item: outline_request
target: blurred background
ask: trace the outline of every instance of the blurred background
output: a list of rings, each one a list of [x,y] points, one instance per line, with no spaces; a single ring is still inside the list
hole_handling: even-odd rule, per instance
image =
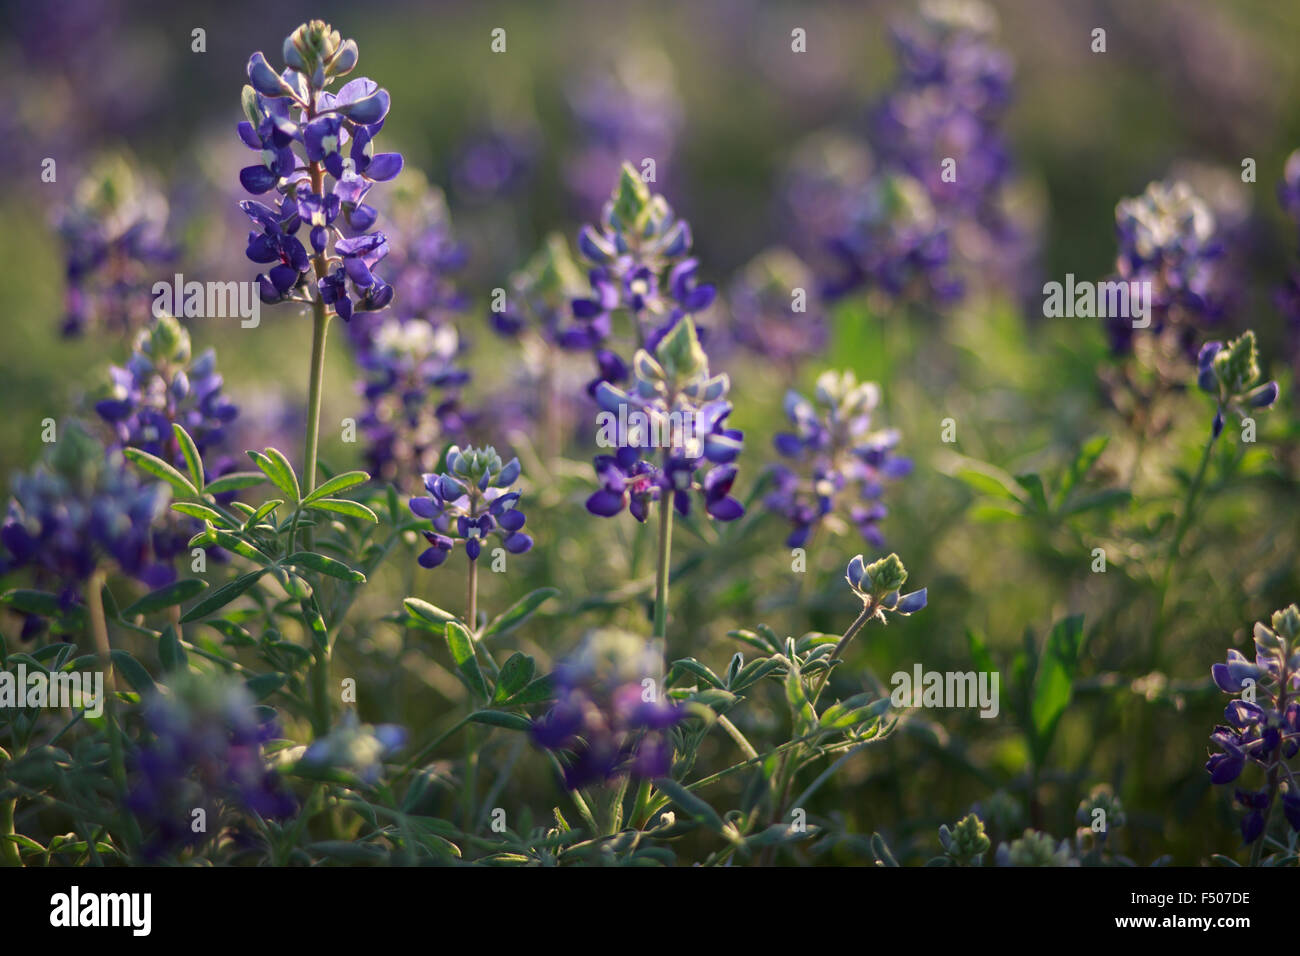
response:
[[[1276,199],[1285,159],[1300,143],[1300,6],[1261,0],[995,1],[993,42],[1014,69],[1000,126],[1009,170],[998,207],[1015,229],[982,233],[965,261],[973,277],[959,301],[918,305],[868,293],[825,305],[825,341],[773,353],[745,347],[732,316],[745,268],[768,249],[801,246],[822,182],[888,151],[873,118],[900,70],[891,28],[916,15],[911,2],[786,3],[734,0],[682,3],[136,3],[56,2],[4,5],[0,71],[10,104],[0,117],[4,345],[0,355],[0,473],[25,468],[41,449],[40,420],[84,411],[102,385],[107,360],[124,361],[130,339],[100,333],[64,338],[67,284],[57,217],[101,155],[123,152],[166,201],[166,230],[187,279],[252,279],[238,173],[250,156],[235,136],[246,58],[256,49],[278,64],[281,39],[303,19],[324,18],[361,46],[360,71],[392,92],[384,144],[442,191],[462,256],[457,327],[476,377],[464,393],[489,438],[527,444],[493,419],[522,363],[516,345],[491,331],[488,301],[555,231],[572,240],[581,224],[595,221],[625,159],[655,158],[657,191],[692,225],[701,278],[720,286],[719,303],[700,325],[714,328],[715,365],[733,376],[734,424],[747,432],[741,483],[748,496],[769,460],[786,387],[808,389],[823,368],[848,368],[883,385],[883,412],[916,468],[889,493],[883,538],[931,595],[927,612],[872,636],[853,661],[882,677],[900,668],[971,668],[971,647],[986,645],[1009,682],[1012,655],[1068,613],[1083,613],[1089,637],[1078,685],[1047,767],[1032,759],[1013,719],[939,713],[847,768],[821,808],[858,832],[882,829],[913,860],[933,851],[933,829],[1002,791],[1022,806],[1007,819],[1068,833],[1078,801],[1096,783],[1110,783],[1129,805],[1124,850],[1143,864],[1166,852],[1185,864],[1238,845],[1233,814],[1201,768],[1223,701],[1207,680],[1210,665],[1247,638],[1251,623],[1299,597],[1296,410],[1289,391],[1296,338],[1274,297],[1296,260],[1296,228]],[[1233,461],[1248,491],[1207,501],[1164,657],[1153,667],[1139,654],[1154,615],[1140,539],[1159,525],[1158,512],[1086,516],[1073,523],[982,521],[970,484],[957,481],[940,423],[954,419],[959,453],[1013,473],[1058,474],[1092,435],[1113,437],[1093,480],[1155,502],[1177,493],[1171,475],[1194,468],[1210,413],[1198,394],[1179,395],[1139,467],[1125,418],[1106,397],[1107,333],[1100,321],[1041,317],[1042,282],[1105,277],[1116,268],[1116,203],[1171,175],[1193,184],[1230,238],[1236,295],[1215,335],[1255,328],[1268,374],[1283,383],[1283,402],[1261,426],[1259,461]],[[783,633],[842,630],[854,611],[840,580],[846,558],[871,547],[852,531],[810,547],[808,579],[792,586],[783,523],[752,508],[756,527],[681,532],[685,582],[674,590],[677,656],[689,653],[721,671],[735,648],[726,630],[765,621]],[[572,468],[531,491],[547,510],[529,520],[539,548],[524,560],[529,586],[559,585],[566,600],[527,648],[547,660],[569,651],[584,628],[644,614],[645,591],[619,591],[651,541],[634,526],[584,517],[591,448],[566,440]],[[289,308],[264,307],[259,330],[216,319],[189,322],[197,347],[214,346],[249,448],[294,429],[306,391],[309,321]],[[372,721],[428,719],[422,674],[395,627],[356,623],[354,641],[371,681],[390,693]],[[323,421],[338,422],[361,411],[345,335],[333,335]],[[405,566],[367,592],[366,610],[380,618],[405,594],[459,594],[460,580],[408,579]],[[327,427],[324,454],[336,468],[358,465],[359,453]],[[1088,554],[1099,544],[1112,549],[1117,574],[1087,574]],[[485,583],[487,606],[523,592],[518,580]],[[793,29],[806,30],[807,53],[791,53]],[[492,29],[506,30],[506,52],[491,53]],[[57,161],[56,181],[41,181],[46,158]],[[1105,53],[1092,52],[1095,28],[1105,28]],[[1245,158],[1255,160],[1255,182],[1241,182]],[[204,29],[205,52],[192,51],[194,29]],[[411,473],[396,480],[404,493],[419,486]]]

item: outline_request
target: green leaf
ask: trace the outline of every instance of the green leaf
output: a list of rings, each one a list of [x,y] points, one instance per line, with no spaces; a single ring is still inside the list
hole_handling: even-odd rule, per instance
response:
[[[183,624],[203,618],[225,606],[249,590],[264,573],[264,569],[258,569],[242,576],[211,592],[189,609],[180,619]]]
[[[706,666],[694,658],[684,658],[672,662],[667,683],[672,684],[674,675],[671,671],[685,671],[695,675],[708,684],[716,688],[724,688],[724,682]]]
[[[770,658],[763,658],[752,661],[741,668],[729,685],[729,689],[734,692],[738,692],[744,688],[756,682],[781,666],[781,662]]]
[[[469,633],[459,621],[453,620],[446,623],[445,638],[454,662],[471,690],[485,700],[489,699],[489,692],[476,658],[474,646]]]
[[[483,639],[506,633],[523,623],[531,615],[548,599],[560,593],[557,588],[545,587],[532,591],[486,625],[482,635]]]
[[[1132,498],[1131,492],[1126,489],[1106,489],[1090,495],[1086,495],[1071,502],[1062,512],[1063,516],[1069,516],[1095,510],[1120,506],[1128,503]]]
[[[266,480],[264,474],[257,472],[234,472],[222,476],[207,484],[204,488],[205,494],[218,495],[253,487],[262,483]]]
[[[525,706],[550,700],[554,697],[555,690],[552,676],[547,675],[535,679],[522,690],[505,702],[513,706]]]
[[[367,577],[361,572],[351,568],[342,562],[314,552],[297,552],[289,557],[285,563],[297,565],[343,580],[358,584],[365,583]]]
[[[155,691],[155,685],[147,670],[126,651],[114,648],[111,652],[111,659],[115,668],[137,692],[143,694]]]
[[[22,613],[50,617],[60,614],[62,610],[58,597],[51,593],[27,589],[15,589],[4,593],[0,598],[0,603],[7,605]]]
[[[500,670],[492,699],[492,703],[499,703],[513,696],[525,687],[532,678],[535,670],[535,663],[532,658],[516,651],[505,663]]]
[[[246,532],[256,526],[277,508],[284,503],[282,499],[272,499],[265,502],[250,515],[248,517],[244,524],[244,531]]]
[[[1084,478],[1099,458],[1109,443],[1109,436],[1099,435],[1086,441],[1061,479],[1055,498],[1058,507],[1066,501],[1078,482]]]
[[[214,529],[212,539],[225,548],[256,563],[266,566],[273,564],[273,559],[244,538],[234,533],[218,529]]]
[[[791,658],[785,681],[786,698],[791,711],[796,734],[801,736],[810,733],[817,725],[816,715],[804,689],[801,673],[797,662]]]
[[[363,483],[370,479],[368,473],[358,470],[341,473],[331,478],[323,483],[303,499],[304,503],[310,503],[336,494]]]
[[[1025,492],[1010,475],[990,464],[972,459],[967,459],[965,465],[954,471],[954,477],[981,494],[1003,499],[1023,502],[1027,499]]]
[[[377,515],[368,507],[360,503],[346,499],[326,498],[311,500],[310,498],[307,507],[318,510],[337,513],[366,520],[377,524],[379,520]]]
[[[678,782],[666,777],[655,780],[654,785],[675,804],[682,810],[719,833],[726,832],[726,827],[721,817],[708,803],[688,790]]]
[[[179,493],[187,497],[198,497],[198,491],[188,478],[168,463],[137,448],[128,447],[122,452],[126,458],[148,473],[166,482]]]
[[[444,633],[446,623],[455,619],[455,615],[418,598],[405,598],[403,605],[413,622],[425,629],[441,635]]]
[[[262,472],[296,504],[300,501],[301,495],[298,480],[286,458],[276,449],[268,448],[264,454],[249,450],[248,455]]]
[[[191,481],[196,490],[203,487],[203,467],[199,452],[192,438],[180,423],[172,423],[173,432],[185,460]]]
[[[138,614],[150,614],[166,608],[184,603],[208,588],[207,582],[199,579],[183,579],[146,594],[121,612],[121,617],[133,617]]]
[[[1015,476],[1016,481],[1028,494],[1034,511],[1044,514],[1047,510],[1047,500],[1042,478],[1037,473],[1029,473]]]
[[[171,673],[185,670],[187,666],[187,656],[174,627],[168,623],[161,636],[159,643],[159,659],[164,673]]]
[[[218,525],[225,528],[237,528],[222,513],[210,506],[196,502],[176,502],[171,505],[171,509],[179,513]]]
[[[259,701],[264,699],[279,689],[286,681],[285,675],[277,673],[269,673],[256,676],[246,681],[246,686],[254,699]]]
[[[471,721],[523,732],[531,731],[532,726],[531,721],[520,715],[494,710],[481,710],[473,713],[470,717]]]
[[[1083,616],[1075,615],[1064,619],[1056,624],[1049,635],[1038,665],[1030,711],[1033,729],[1033,747],[1035,762],[1041,766],[1054,736],[1059,719],[1069,705],[1083,641]]]

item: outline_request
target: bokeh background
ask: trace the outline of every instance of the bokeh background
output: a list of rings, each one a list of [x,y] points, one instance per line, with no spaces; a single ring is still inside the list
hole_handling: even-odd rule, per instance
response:
[[[1224,703],[1207,674],[1227,646],[1244,647],[1252,622],[1300,597],[1297,420],[1291,392],[1294,334],[1272,299],[1296,258],[1296,230],[1275,199],[1285,159],[1300,143],[1300,7],[1263,0],[1080,1],[997,0],[998,42],[1016,65],[1004,129],[1016,172],[1011,202],[1029,247],[988,255],[1009,274],[950,307],[923,312],[862,297],[829,308],[827,347],[788,369],[738,347],[716,361],[734,380],[735,423],[747,431],[741,489],[749,494],[768,460],[786,386],[808,387],[823,368],[848,368],[885,386],[884,412],[916,470],[889,492],[884,536],[931,598],[925,614],[875,633],[853,652],[853,665],[883,676],[921,661],[927,669],[971,669],[972,634],[1004,669],[1004,709],[999,721],[939,711],[847,766],[820,806],[857,833],[881,830],[911,860],[934,853],[934,828],[1004,791],[1022,806],[1020,822],[1068,834],[1079,799],[1096,783],[1111,784],[1129,807],[1122,850],[1143,864],[1165,853],[1186,864],[1238,847],[1233,811],[1205,778],[1206,739]],[[457,322],[476,376],[465,396],[492,428],[492,403],[519,370],[518,348],[490,332],[487,300],[554,230],[572,237],[614,185],[618,159],[655,156],[660,190],[692,225],[702,275],[724,292],[712,322],[726,328],[728,283],[758,253],[791,242],[790,168],[810,142],[865,138],[869,114],[898,71],[888,28],[915,13],[911,2],[784,3],[732,0],[687,3],[55,2],[5,5],[0,64],[4,90],[0,316],[0,473],[22,469],[41,451],[40,420],[85,409],[126,340],[61,337],[65,265],[54,217],[99,154],[125,150],[161,184],[186,278],[251,279],[237,170],[249,160],[234,131],[248,53],[277,53],[283,36],[304,19],[325,18],[361,46],[361,69],[393,94],[385,141],[443,191],[466,256],[455,282],[468,301]],[[1210,410],[1194,392],[1170,403],[1171,424],[1130,474],[1133,439],[1105,401],[1106,334],[1096,320],[1042,318],[1040,288],[1049,279],[1106,277],[1115,265],[1115,203],[1172,174],[1195,184],[1231,232],[1239,295],[1221,331],[1253,328],[1284,399],[1261,425],[1258,459],[1232,461],[1241,483],[1204,501],[1163,658],[1152,669],[1142,655],[1154,613],[1144,549],[1120,543],[1158,531],[1160,506],[1068,522],[983,522],[939,435],[944,418],[956,421],[959,453],[1016,473],[1056,474],[1091,435],[1112,437],[1092,481],[1156,503],[1177,497],[1173,475],[1194,468]],[[723,669],[736,646],[725,632],[765,621],[783,633],[840,632],[854,611],[840,578],[846,559],[869,547],[851,531],[813,543],[806,577],[794,580],[782,522],[756,508],[751,525],[683,530],[672,649]],[[581,504],[592,483],[577,436],[566,446],[574,466],[529,491],[544,509],[529,520],[539,545],[506,580],[484,582],[486,607],[549,583],[565,596],[521,641],[544,661],[564,655],[590,626],[644,621],[651,539],[627,523],[588,518]],[[409,559],[371,586],[348,627],[374,720],[426,726],[449,684],[391,624],[375,623],[409,593],[453,607],[462,582],[411,569]],[[252,442],[271,441],[306,395],[309,321],[291,310],[266,308],[257,331],[214,319],[189,323],[198,346],[213,345]],[[1012,655],[1069,613],[1083,613],[1089,640],[1075,694],[1046,766],[1034,765],[1005,697]],[[323,421],[357,414],[356,373],[343,335],[333,337]],[[357,465],[359,452],[326,427],[325,457],[336,467]],[[1114,544],[1108,575],[1090,574],[1088,554]],[[520,795],[546,771],[525,754]],[[616,125],[626,158],[601,143],[606,124]],[[808,54],[791,54],[790,29],[807,30]],[[490,30],[507,30],[507,52],[490,52]],[[1107,52],[1090,51],[1093,28],[1107,29]],[[57,182],[41,182],[41,161],[57,160]],[[1255,159],[1257,182],[1241,183],[1241,161]],[[529,436],[502,434],[527,460]],[[206,30],[206,52],[191,52],[193,29]]]

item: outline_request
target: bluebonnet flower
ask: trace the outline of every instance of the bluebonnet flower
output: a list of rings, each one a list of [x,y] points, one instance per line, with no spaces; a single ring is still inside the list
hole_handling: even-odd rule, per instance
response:
[[[880,401],[879,387],[871,382],[858,383],[852,372],[827,371],[818,376],[814,402],[791,390],[785,398],[785,411],[795,431],[778,433],[773,440],[778,453],[792,461],[793,467],[778,463],[769,468],[775,485],[764,501],[768,508],[789,520],[794,527],[786,540],[787,547],[804,547],[815,528],[842,513],[874,547],[883,547],[884,540],[878,526],[888,513],[882,501],[886,482],[906,476],[912,470],[912,461],[895,453],[900,437],[896,429],[872,430],[872,417]]]
[[[823,286],[824,294],[834,299],[863,287],[879,289],[892,298],[947,302],[960,298],[964,287],[952,268],[951,232],[940,216],[921,182],[903,173],[887,172],[876,174],[847,201],[845,216],[847,224],[843,232],[828,239],[828,247],[836,265]]]
[[[1216,413],[1212,423],[1213,435],[1217,438],[1225,424],[1225,411],[1247,416],[1251,409],[1270,407],[1278,399],[1279,389],[1275,381],[1260,382],[1261,376],[1254,332],[1249,330],[1227,345],[1217,341],[1208,342],[1201,349],[1197,357],[1198,371],[1198,387],[1215,397],[1217,404]]]
[[[377,783],[382,775],[384,758],[401,749],[405,744],[407,736],[405,729],[395,724],[372,725],[360,723],[354,712],[348,712],[341,723],[330,730],[329,734],[314,741],[303,753],[300,761],[303,767],[348,772],[369,786]]]
[[[1008,55],[993,44],[997,20],[992,10],[980,2],[932,0],[921,5],[921,18],[898,25],[892,33],[900,67],[893,86],[874,114],[873,140],[884,163],[904,171],[922,182],[937,205],[969,217],[983,214],[1011,172],[1010,154],[999,124],[1011,98],[1012,63]],[[943,165],[948,158],[956,162],[957,175],[944,178]]]
[[[135,752],[126,804],[145,830],[145,855],[156,860],[200,843],[222,829],[217,822],[232,825],[248,814],[279,821],[294,815],[298,803],[266,761],[265,746],[280,735],[271,708],[257,707],[242,681],[216,676],[176,674],[168,682],[169,694],[154,693],[144,702],[143,713],[150,738]],[[206,832],[193,832],[193,809],[205,809],[209,828]]]
[[[996,865],[1000,867],[1066,867],[1078,865],[1071,853],[1068,841],[1056,841],[1050,834],[1026,828],[1022,836],[1008,843],[1000,844],[995,854]]]
[[[142,176],[125,156],[115,155],[102,158],[78,185],[74,201],[58,212],[57,227],[64,244],[67,285],[62,333],[75,337],[91,325],[115,334],[130,333],[151,311],[152,288],[159,268],[176,258],[176,245],[168,238],[168,204],[166,198]]]
[[[727,299],[731,314],[730,334],[735,341],[747,349],[793,370],[800,360],[824,351],[829,339],[827,315],[818,295],[815,278],[805,263],[788,249],[778,247],[764,251],[744,267],[730,287]],[[797,303],[796,294],[802,295]]]
[[[533,546],[533,538],[521,531],[527,518],[519,507],[520,492],[510,489],[520,476],[521,469],[517,458],[504,463],[493,447],[461,449],[454,445],[446,453],[446,472],[424,474],[423,482],[431,497],[412,497],[408,506],[417,517],[432,520],[434,530],[423,533],[430,546],[417,558],[423,567],[434,568],[445,562],[457,540],[463,540],[468,559],[476,561],[489,535],[496,534],[507,551],[516,554],[525,552]]]
[[[579,149],[565,164],[567,182],[583,215],[597,215],[606,196],[609,182],[616,177],[625,158],[639,163],[646,158],[655,160],[657,170],[671,169],[683,115],[668,59],[656,50],[638,50],[622,54],[610,69],[588,71],[573,84],[567,96],[577,127],[575,140]]]
[[[1152,182],[1141,196],[1120,200],[1115,211],[1119,244],[1115,274],[1120,281],[1150,283],[1150,335],[1169,335],[1181,349],[1190,355],[1203,328],[1220,320],[1223,314],[1224,282],[1221,269],[1223,250],[1212,209],[1185,182]],[[1132,350],[1135,331],[1130,317],[1116,316],[1107,323],[1113,351],[1120,355]]]
[[[846,581],[863,602],[865,609],[872,611],[872,617],[882,623],[887,623],[886,613],[908,616],[925,608],[928,598],[928,588],[904,594],[900,593],[909,575],[897,555],[891,554],[868,565],[862,555],[855,556],[846,567]]]
[[[513,117],[508,119],[495,118],[474,131],[456,146],[451,163],[451,187],[457,199],[480,203],[498,200],[516,193],[533,177],[539,162],[539,136],[530,124]]]
[[[532,739],[542,749],[571,754],[564,766],[564,781],[571,790],[604,783],[619,777],[652,778],[667,775],[672,767],[674,748],[670,730],[684,718],[686,712],[672,701],[655,694],[663,671],[663,658],[644,638],[614,630],[597,630],[587,636],[577,653],[557,667],[553,677],[557,697],[547,713],[533,723]]]
[[[321,21],[310,21],[287,36],[282,50],[287,69],[277,75],[260,52],[250,57],[242,100],[246,119],[237,126],[240,139],[260,156],[259,162],[240,170],[240,182],[255,196],[275,190],[282,195],[276,208],[251,199],[240,204],[260,231],[250,232],[247,254],[252,261],[273,266],[257,278],[264,302],[310,301],[313,281],[319,297],[346,321],[357,311],[380,311],[392,301],[394,288],[373,271],[389,250],[385,234],[369,231],[378,217],[375,209],[366,202],[372,184],[393,180],[404,166],[401,154],[375,152],[375,138],[382,128],[390,105],[389,94],[368,78],[355,78],[333,93],[326,87],[356,67],[358,46]],[[298,235],[306,227],[306,242]]]
[[[1255,661],[1230,648],[1225,662],[1215,664],[1210,671],[1215,684],[1225,693],[1241,695],[1225,708],[1225,723],[1216,727],[1210,739],[1217,749],[1205,764],[1214,785],[1228,785],[1237,782],[1248,764],[1256,764],[1269,774],[1265,790],[1236,789],[1235,800],[1248,811],[1240,824],[1244,843],[1251,844],[1264,835],[1273,800],[1278,794],[1279,768],[1288,782],[1288,788],[1280,795],[1285,817],[1292,828],[1300,831],[1300,796],[1294,791],[1288,763],[1300,749],[1300,702],[1294,698],[1300,687],[1300,610],[1293,604],[1272,614],[1271,627],[1257,621],[1254,628]]]
[[[1294,267],[1289,270],[1285,281],[1274,293],[1273,299],[1275,306],[1287,322],[1294,356],[1300,359],[1300,268]],[[1294,226],[1300,226],[1300,149],[1289,155],[1285,164],[1283,177],[1277,186],[1279,202]]]
[[[78,424],[74,422],[62,425],[58,441],[50,446],[43,461],[29,472],[14,475],[11,496],[0,532],[0,577],[23,568],[31,568],[36,585],[55,592],[64,611],[79,605],[83,587],[96,569],[108,562],[116,563],[124,573],[157,588],[171,579],[171,567],[156,560],[150,528],[166,509],[170,488],[159,482],[141,483],[117,450],[108,452]],[[24,622],[23,636],[34,637],[46,623],[31,615]]]
[[[573,313],[579,320],[605,324],[613,310],[626,310],[635,321],[638,338],[650,350],[684,316],[704,312],[717,295],[714,286],[697,281],[698,262],[689,256],[693,239],[688,222],[676,218],[664,197],[652,194],[633,167],[624,162],[616,190],[604,208],[599,227],[584,226],[578,236],[578,251],[593,267],[589,274],[591,294],[572,300]]]
[[[653,356],[642,348],[633,360],[634,384],[631,394],[605,382],[596,389],[596,398],[608,424],[617,432],[626,421],[628,432],[601,443],[619,446],[615,454],[598,456],[593,463],[601,486],[585,503],[591,513],[609,518],[627,507],[638,521],[645,521],[649,502],[671,494],[674,509],[683,516],[690,514],[691,492],[700,492],[707,515],[726,522],[743,516],[744,508],[730,493],[737,472],[733,463],[743,447],[743,433],[725,426],[732,407],[726,399],[731,384],[725,374],[713,376],[691,319],[686,316],[661,339]],[[658,449],[657,461],[649,460]]]
[[[110,367],[111,391],[95,405],[97,413],[113,429],[118,447],[136,447],[165,460],[183,472],[187,465],[171,426],[179,423],[191,435],[201,455],[223,444],[225,429],[238,415],[238,409],[223,393],[223,377],[218,373],[213,349],[192,358],[190,335],[173,316],[163,314],[137,335],[126,367]]]
[[[970,813],[950,828],[946,824],[940,827],[939,838],[946,855],[953,865],[962,866],[981,866],[983,856],[990,848],[991,842],[985,832],[984,824],[976,813]]]
[[[585,318],[576,317],[573,302],[590,291],[590,285],[574,259],[567,242],[561,234],[553,233],[547,237],[542,247],[521,270],[511,275],[502,309],[493,309],[490,318],[492,329],[502,336],[522,339],[526,349],[525,360],[529,360],[530,339],[535,339],[541,347],[533,350],[545,353],[536,364],[546,366],[537,373],[538,378],[555,378],[562,372],[552,350],[590,354],[596,375],[587,382],[586,391],[592,397],[601,382],[623,382],[629,373],[626,363],[607,343],[612,331],[611,313],[607,311]],[[555,389],[544,383],[542,387],[551,393],[546,400],[555,402]]]
[[[459,389],[469,381],[469,372],[456,364],[461,349],[454,325],[435,326],[420,318],[402,320],[392,315],[371,331],[370,343],[356,354],[365,376],[360,386],[366,405],[358,422],[366,440],[365,454],[370,475],[388,480],[413,472],[433,469],[448,436],[457,436],[466,429],[459,403]]]

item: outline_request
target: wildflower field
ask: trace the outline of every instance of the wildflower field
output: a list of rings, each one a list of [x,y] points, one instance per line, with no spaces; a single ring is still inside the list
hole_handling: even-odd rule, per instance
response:
[[[0,863],[15,867],[627,866],[1274,867],[1300,863],[1300,506],[1300,113],[1300,7],[1254,1],[775,3],[176,4],[63,1],[8,7],[0,66],[6,89],[0,421]]]

